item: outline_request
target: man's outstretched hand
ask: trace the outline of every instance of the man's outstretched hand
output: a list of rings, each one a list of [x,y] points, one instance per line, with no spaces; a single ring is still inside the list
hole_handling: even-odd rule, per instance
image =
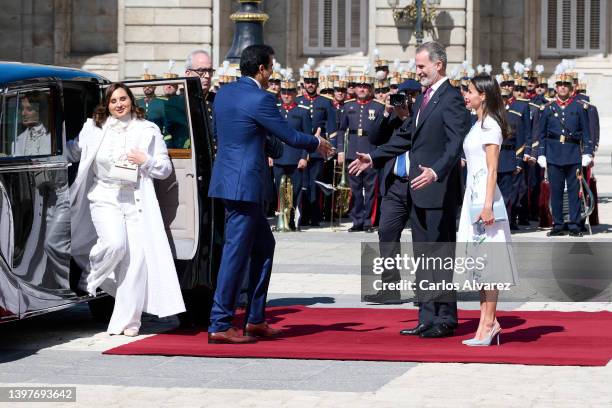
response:
[[[319,145],[317,149],[318,152],[326,159],[330,157],[334,154],[334,149],[332,145],[324,138],[320,136],[321,132],[321,128],[318,128],[317,131],[314,136],[319,140]]]
[[[349,174],[354,175],[360,175],[364,171],[368,169],[373,167],[373,163],[370,156],[367,154],[356,152],[357,158],[350,163],[348,170]]]

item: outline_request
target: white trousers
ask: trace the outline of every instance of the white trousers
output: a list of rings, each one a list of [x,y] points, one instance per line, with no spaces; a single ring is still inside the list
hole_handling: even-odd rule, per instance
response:
[[[98,182],[88,195],[92,220],[98,236],[98,240],[90,252],[91,271],[87,277],[87,292],[95,294],[96,289],[102,285],[104,290],[115,296],[115,304],[112,316],[107,330],[109,334],[120,334],[126,329],[139,329],[146,296],[147,274],[144,252],[140,213],[134,197],[134,190],[130,189],[108,187]]]

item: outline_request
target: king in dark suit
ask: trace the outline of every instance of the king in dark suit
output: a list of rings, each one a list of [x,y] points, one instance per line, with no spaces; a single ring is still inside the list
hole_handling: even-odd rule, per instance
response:
[[[331,152],[331,146],[326,140],[293,130],[279,113],[275,96],[265,90],[268,80],[272,73],[272,59],[274,52],[270,46],[254,45],[246,48],[241,54],[240,69],[243,76],[238,81],[222,87],[215,98],[214,107],[215,125],[218,145],[209,190],[209,197],[222,199],[226,209],[225,241],[210,320],[209,343],[247,343],[256,341],[256,337],[268,337],[276,335],[280,332],[268,326],[265,319],[265,306],[274,253],[275,241],[262,206],[267,164],[264,149],[267,132],[291,146],[304,149],[310,152],[318,151],[325,156]],[[232,325],[238,290],[245,273],[249,273],[249,307],[246,314],[244,333]]]
[[[470,127],[469,120],[465,113],[464,102],[459,90],[451,86],[445,73],[447,60],[444,46],[435,42],[428,42],[418,48],[416,54],[417,74],[422,85],[426,87],[425,93],[416,100],[410,132],[395,133],[387,143],[379,147],[369,155],[360,154],[349,168],[350,172],[358,172],[374,164],[380,166],[392,158],[402,162],[398,169],[408,169],[406,176],[410,182],[412,241],[415,256],[422,254],[428,257],[454,258],[454,243],[456,239],[455,225],[458,206],[462,197],[461,178],[459,161],[463,140]],[[416,327],[402,330],[401,334],[425,337],[443,337],[452,335],[457,325],[457,313],[454,291],[421,290],[417,289],[419,305],[419,321]],[[452,282],[452,272],[446,269],[422,268],[416,271],[417,288],[421,282],[433,283]],[[404,156],[409,149],[409,158]]]

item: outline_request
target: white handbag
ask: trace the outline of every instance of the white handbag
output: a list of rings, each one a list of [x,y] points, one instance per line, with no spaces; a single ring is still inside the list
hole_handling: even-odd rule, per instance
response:
[[[495,221],[508,221],[505,205],[502,201],[495,201],[493,205],[493,210]],[[472,204],[470,207],[470,217],[473,224],[477,218],[483,210],[484,204]]]
[[[138,179],[138,172],[139,166],[135,164],[131,163],[123,156],[122,158],[116,161],[111,168],[107,177],[117,180],[129,182],[133,183],[137,183]]]

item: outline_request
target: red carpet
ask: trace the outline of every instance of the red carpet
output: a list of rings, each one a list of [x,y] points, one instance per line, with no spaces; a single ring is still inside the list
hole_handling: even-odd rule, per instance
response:
[[[501,363],[539,365],[605,366],[612,357],[612,312],[552,312],[548,311],[526,312],[499,312],[498,318],[502,327],[501,346],[479,347],[468,347],[461,344],[461,340],[471,337],[478,324],[478,311],[460,311],[460,323],[455,337],[438,339],[425,339],[397,334],[400,329],[415,326],[416,310],[382,309],[311,308],[298,306],[268,308],[268,321],[276,327],[284,328],[284,334],[279,338],[246,345],[208,345],[206,332],[177,331],[157,335],[106,351],[105,354],[128,355],[170,355],[220,357],[355,360],[387,361]]]

